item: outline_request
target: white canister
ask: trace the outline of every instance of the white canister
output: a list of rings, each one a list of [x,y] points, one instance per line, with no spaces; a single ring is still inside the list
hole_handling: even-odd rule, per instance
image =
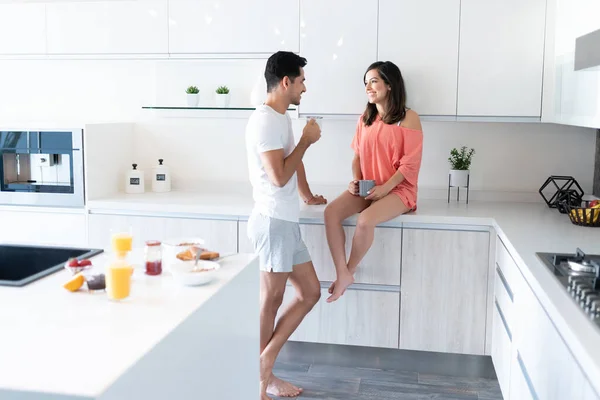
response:
[[[143,171],[137,169],[137,164],[132,164],[133,169],[128,171],[126,175],[125,188],[125,192],[129,194],[137,194],[144,193],[145,189],[144,175]]]
[[[171,189],[171,178],[169,168],[163,165],[163,159],[158,159],[160,165],[153,167],[152,182],[152,192],[169,192]]]

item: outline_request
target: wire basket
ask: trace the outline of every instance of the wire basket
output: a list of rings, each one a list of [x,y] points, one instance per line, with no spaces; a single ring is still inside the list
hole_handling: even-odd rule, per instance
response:
[[[596,227],[600,227],[600,208],[594,208],[572,207],[566,203],[566,207],[568,211],[568,215],[570,219],[573,224],[581,226]]]

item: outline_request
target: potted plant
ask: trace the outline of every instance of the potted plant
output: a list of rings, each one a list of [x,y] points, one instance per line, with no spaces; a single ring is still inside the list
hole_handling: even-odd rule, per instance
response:
[[[187,103],[189,107],[196,107],[198,106],[199,98],[199,89],[195,86],[190,86],[186,89],[187,97]]]
[[[466,187],[468,184],[468,179],[470,171],[470,167],[475,150],[472,148],[467,150],[467,146],[463,146],[459,149],[453,148],[450,153],[448,160],[451,166],[450,173],[450,186],[456,187],[457,186]]]
[[[229,106],[230,98],[229,88],[226,86],[221,86],[216,89],[216,101],[217,107],[225,108]]]

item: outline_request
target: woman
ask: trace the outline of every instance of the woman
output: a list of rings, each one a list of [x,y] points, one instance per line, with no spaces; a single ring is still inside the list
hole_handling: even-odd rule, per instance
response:
[[[332,302],[338,299],[354,281],[354,274],[358,265],[372,244],[375,226],[405,213],[416,209],[417,191],[417,182],[421,161],[423,136],[419,116],[414,111],[406,109],[406,91],[401,73],[397,66],[390,61],[373,63],[364,75],[364,80],[368,102],[365,111],[359,120],[352,144],[355,153],[352,165],[353,180],[349,185],[348,191],[343,193],[325,209],[325,219],[327,239],[336,269],[337,279],[329,289],[330,296],[326,302]],[[346,263],[345,238],[342,221],[359,212],[350,257]],[[375,180],[376,185],[364,199],[358,195],[358,180]]]

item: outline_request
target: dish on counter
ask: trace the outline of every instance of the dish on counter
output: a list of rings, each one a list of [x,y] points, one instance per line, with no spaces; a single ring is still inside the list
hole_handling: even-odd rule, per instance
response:
[[[194,265],[196,261],[183,261],[179,260],[171,264],[171,272],[175,280],[181,284],[187,286],[193,286],[202,285],[210,282],[215,279],[217,272],[220,268],[220,266],[217,262],[205,260],[199,260],[197,265]]]
[[[191,247],[198,247],[203,249],[206,247],[206,243],[203,238],[193,237],[184,237],[182,238],[175,238],[168,240],[162,242],[162,246],[163,254],[162,253],[163,263],[168,267],[172,263],[178,260],[176,255],[187,250]]]

